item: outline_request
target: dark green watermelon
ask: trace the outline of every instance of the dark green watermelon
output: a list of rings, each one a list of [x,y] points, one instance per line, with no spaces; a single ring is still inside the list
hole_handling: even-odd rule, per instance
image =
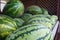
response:
[[[19,16],[23,15],[24,10],[24,6],[22,2],[18,0],[9,0],[11,1],[7,3],[3,10],[3,14],[13,17],[21,17]]]
[[[21,20],[22,18],[26,23],[31,16],[32,18],[32,14],[26,13],[25,12],[23,16],[22,14]]]
[[[44,8],[40,8],[42,9],[42,14],[48,15],[48,10]]]
[[[33,6],[29,6],[26,11],[28,13],[35,14],[33,15],[38,14],[42,14],[42,11],[40,7],[35,5],[31,5]]]

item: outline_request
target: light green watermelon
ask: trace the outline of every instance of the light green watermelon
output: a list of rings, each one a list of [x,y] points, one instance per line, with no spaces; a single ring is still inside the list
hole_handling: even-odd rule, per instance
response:
[[[41,18],[35,17],[37,18],[33,18],[27,21],[27,24],[37,24],[37,23],[45,25],[47,27],[52,30],[53,26],[53,24],[52,24],[50,19],[42,17]]]
[[[59,18],[55,15],[52,15],[51,18],[51,20],[57,21],[58,19]]]
[[[51,21],[55,27],[55,25],[56,21],[57,23],[58,17],[56,15],[52,15],[51,17]]]
[[[41,14],[37,15],[34,15],[29,18],[29,20],[35,18],[42,18],[40,17],[51,19],[51,15],[46,15]]]
[[[2,37],[2,38],[7,36],[17,29],[18,28],[15,22],[11,17],[5,15],[1,15],[0,13],[0,37]]]
[[[28,24],[30,25],[23,26],[23,27],[18,29],[6,38],[6,40],[53,40],[53,36],[51,31],[49,30],[51,29],[49,29],[44,26],[40,24]]]

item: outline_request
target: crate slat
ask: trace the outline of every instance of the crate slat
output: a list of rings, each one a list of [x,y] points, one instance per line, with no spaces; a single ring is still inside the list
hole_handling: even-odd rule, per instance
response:
[[[55,37],[57,30],[59,22],[60,21],[57,21],[55,26],[52,31],[53,36]]]

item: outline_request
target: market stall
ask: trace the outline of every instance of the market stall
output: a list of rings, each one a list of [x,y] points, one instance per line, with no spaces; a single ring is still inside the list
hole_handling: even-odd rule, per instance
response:
[[[0,13],[2,13],[0,16],[1,29],[0,27],[1,31],[0,29],[0,39],[3,40],[54,40],[55,37],[58,29],[59,21],[59,0],[21,0],[23,1],[19,0],[21,1],[17,0],[9,0],[11,1],[3,0],[4,1],[1,0],[0,5],[1,3],[0,8]]]

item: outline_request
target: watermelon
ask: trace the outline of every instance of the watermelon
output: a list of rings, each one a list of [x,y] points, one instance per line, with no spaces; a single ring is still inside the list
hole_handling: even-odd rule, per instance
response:
[[[35,18],[42,18],[40,17],[51,19],[51,15],[44,15],[40,14],[42,15],[34,15],[29,18],[29,20]]]
[[[51,20],[57,21],[58,19],[59,18],[55,15],[52,15],[51,18]]]
[[[46,15],[48,15],[48,13],[47,9],[43,8],[40,9],[42,9],[42,13]]]
[[[32,16],[32,14],[26,13],[23,15],[22,14],[21,20],[22,18],[25,22],[29,20],[28,19]]]
[[[42,22],[41,24],[45,25],[47,27],[52,31],[52,30],[54,26],[55,25],[53,25],[49,22]]]
[[[0,37],[2,37],[2,38],[7,36],[17,29],[18,28],[15,22],[11,17],[5,15],[1,15],[0,13]]]
[[[29,18],[29,20],[35,18],[42,18],[43,20],[43,18],[48,21],[49,20],[52,25],[55,25],[51,22],[52,20],[51,19],[51,15],[33,15],[33,16]]]
[[[3,10],[3,14],[13,17],[21,17],[19,16],[23,15],[24,10],[24,6],[22,2],[18,0],[11,0],[11,1],[7,3]]]
[[[52,24],[50,19],[42,17],[41,18],[37,17],[35,18],[33,18],[27,21],[27,24],[35,24],[39,23],[44,25],[50,29],[52,30],[53,26],[53,24]],[[47,26],[47,24],[48,24],[48,25]]]
[[[18,27],[20,27],[24,24],[24,20],[23,20],[20,18],[14,18],[15,21]]]
[[[50,22],[52,21],[47,18],[41,17],[42,18],[35,17],[37,18],[33,18],[29,20],[28,19],[28,23],[33,22],[39,22],[37,21],[44,22]]]
[[[29,21],[34,20],[37,18],[37,20],[41,20],[43,22],[51,22],[50,18],[51,20],[51,15],[34,15],[30,17],[28,21],[31,20]]]
[[[49,29],[44,26],[40,24],[28,24],[30,25],[23,26],[23,27],[18,29],[11,34],[5,39],[7,40],[53,40],[53,36],[50,30],[51,29]]]
[[[29,6],[26,10],[27,13],[30,13],[35,15],[36,14],[42,14],[42,11],[40,7],[35,5],[31,5],[33,6]]]
[[[55,24],[58,19],[59,18],[55,15],[52,15],[51,17],[51,21],[55,27]]]

